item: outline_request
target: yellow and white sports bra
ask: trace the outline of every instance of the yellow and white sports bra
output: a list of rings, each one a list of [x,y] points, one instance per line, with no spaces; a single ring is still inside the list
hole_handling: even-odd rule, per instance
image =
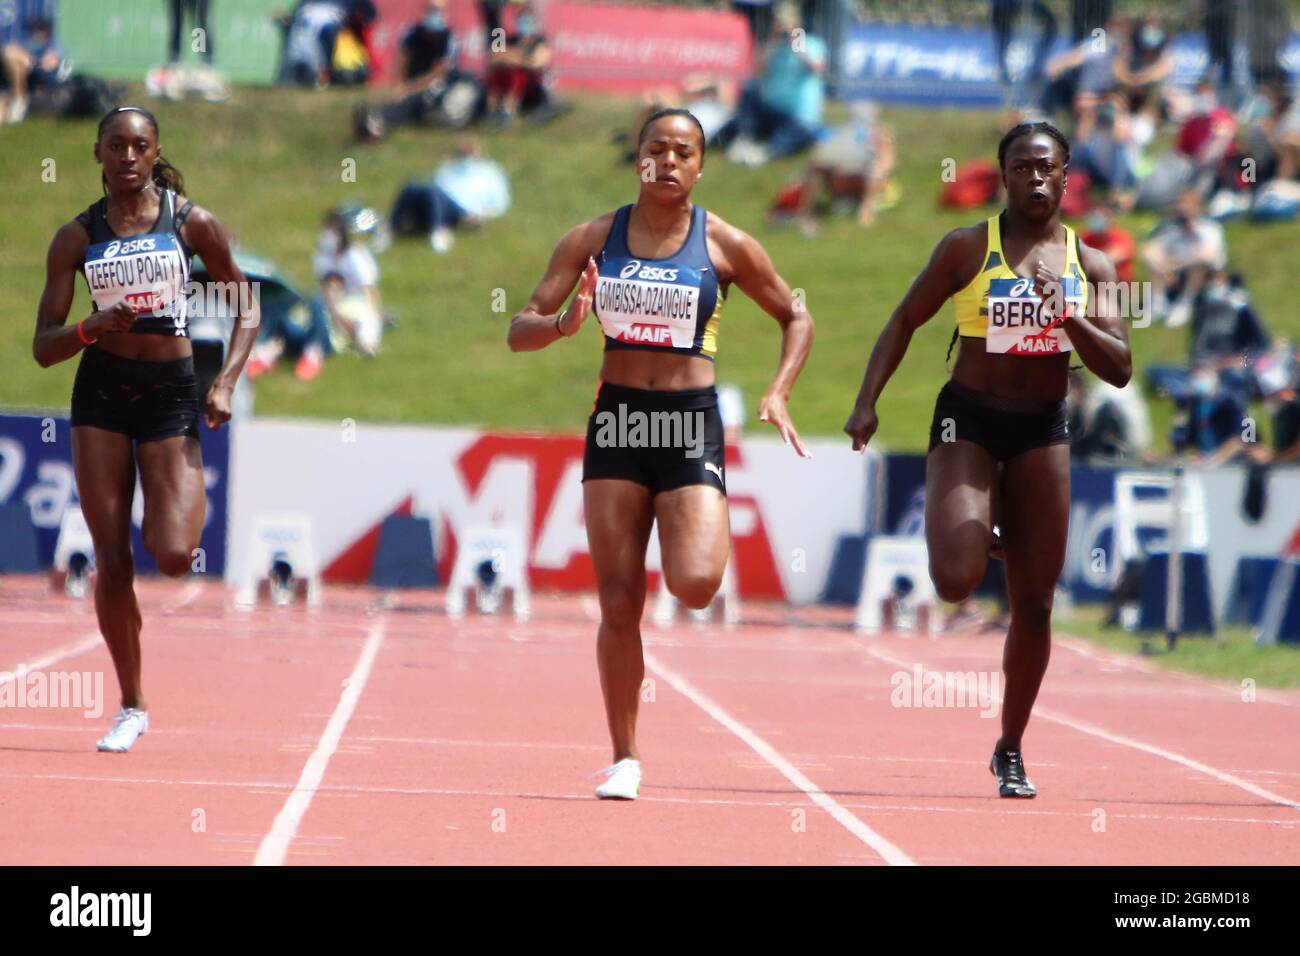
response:
[[[986,351],[992,353],[1027,355],[1059,354],[1073,350],[1064,328],[1052,323],[1055,316],[1044,313],[1042,298],[1033,292],[1033,280],[1018,275],[1008,266],[1001,242],[999,215],[987,220],[987,251],[982,270],[969,284],[953,296],[957,328],[961,336],[986,339]],[[1084,314],[1088,304],[1087,280],[1078,256],[1077,241],[1073,230],[1066,225],[1067,262],[1062,278],[1064,298],[1075,314]]]

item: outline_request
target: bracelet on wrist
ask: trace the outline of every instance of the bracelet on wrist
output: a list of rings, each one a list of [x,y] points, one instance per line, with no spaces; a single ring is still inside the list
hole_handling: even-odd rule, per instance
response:
[[[93,344],[97,339],[91,339],[86,337],[83,327],[85,320],[85,318],[77,323],[76,328],[78,337],[83,344],[87,346]]]

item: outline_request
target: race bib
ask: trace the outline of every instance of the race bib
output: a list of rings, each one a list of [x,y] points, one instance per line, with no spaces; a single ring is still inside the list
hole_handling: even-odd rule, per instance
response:
[[[1065,329],[1051,324],[1057,316],[1044,311],[1043,299],[1032,291],[1033,281],[1026,278],[990,279],[987,301],[986,351],[990,353],[1035,355],[1063,353],[1073,349]],[[1084,307],[1084,291],[1082,282],[1075,276],[1063,276],[1061,281],[1065,304],[1077,311]]]
[[[611,274],[599,276],[596,288],[594,306],[605,335],[622,342],[671,348],[689,349],[694,346],[699,308],[700,271],[676,263],[666,266],[644,264],[636,258],[606,262],[605,269]]]
[[[174,236],[167,234],[151,234],[93,244],[86,249],[84,273],[96,309],[106,310],[123,301],[130,305],[142,316],[151,315],[173,317],[183,324],[184,265],[181,252]]]

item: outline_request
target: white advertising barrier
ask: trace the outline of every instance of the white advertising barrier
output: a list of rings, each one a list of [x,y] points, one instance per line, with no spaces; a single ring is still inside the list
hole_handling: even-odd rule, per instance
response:
[[[1238,561],[1246,556],[1276,556],[1288,553],[1300,553],[1300,468],[1276,468],[1269,471],[1265,488],[1265,508],[1258,521],[1251,521],[1243,507],[1248,473],[1244,467],[1233,466],[1213,469],[1189,468],[1186,475],[1198,479],[1203,489],[1206,510],[1209,571],[1216,619],[1221,619],[1230,595],[1230,589]]]
[[[257,420],[238,423],[233,432],[228,568],[238,568],[249,543],[253,515],[260,511],[301,511],[312,516],[325,580],[366,581],[381,521],[390,514],[416,513],[433,520],[440,581],[448,581],[458,541],[472,529],[511,526],[527,529],[528,575],[533,588],[591,590],[595,583],[588,552],[582,505],[582,436],[572,435],[504,434],[471,429]],[[879,469],[878,453],[856,454],[841,439],[806,442],[815,458],[805,461],[776,437],[748,437],[727,451],[725,472],[732,523],[733,565],[741,597],[784,599],[796,604],[811,603],[821,595],[839,536],[864,534],[868,527],[868,477]]]

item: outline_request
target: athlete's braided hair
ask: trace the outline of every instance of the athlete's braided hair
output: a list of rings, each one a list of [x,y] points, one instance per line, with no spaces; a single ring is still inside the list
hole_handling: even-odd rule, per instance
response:
[[[156,160],[151,171],[151,179],[158,186],[178,194],[184,193],[184,181],[181,172],[160,155]],[[159,125],[154,115],[146,109],[134,106],[121,106],[109,111],[100,120],[97,131],[97,139],[101,138],[112,119],[124,112],[135,112],[141,114],[153,128],[156,139],[159,135]],[[106,178],[101,173],[101,180],[107,195]]]
[[[1068,165],[1070,158],[1070,146],[1067,138],[1058,128],[1049,122],[1040,121],[1020,123],[1012,128],[1003,136],[998,148],[998,160],[1000,169],[1004,168],[1006,154],[1011,144],[1016,140],[1024,136],[1030,136],[1040,133],[1047,135],[1055,140],[1063,153],[1065,165]]]
[[[646,119],[639,133],[638,140],[638,146],[643,143],[651,126],[660,119],[673,116],[683,116],[693,122],[699,132],[701,141],[701,163],[703,160],[707,144],[707,138],[701,123],[697,117],[686,108],[676,107],[669,107],[656,110]]]

